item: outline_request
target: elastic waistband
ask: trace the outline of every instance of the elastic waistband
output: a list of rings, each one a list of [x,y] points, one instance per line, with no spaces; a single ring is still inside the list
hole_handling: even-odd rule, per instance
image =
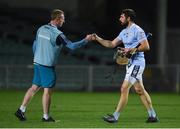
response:
[[[54,68],[56,66],[49,66],[43,65],[35,62],[32,64],[37,65],[50,68]]]

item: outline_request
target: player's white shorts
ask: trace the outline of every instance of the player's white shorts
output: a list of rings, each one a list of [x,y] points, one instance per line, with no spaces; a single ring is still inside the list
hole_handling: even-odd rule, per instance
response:
[[[131,64],[133,65],[129,66],[127,64],[126,69],[126,73],[125,80],[129,82],[133,85],[138,81],[141,81],[142,83],[142,75],[144,71],[144,67],[139,65],[135,65]]]

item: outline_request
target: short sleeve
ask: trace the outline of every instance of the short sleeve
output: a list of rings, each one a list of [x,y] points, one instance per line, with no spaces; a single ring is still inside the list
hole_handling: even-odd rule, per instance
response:
[[[116,37],[121,41],[122,41],[122,33],[119,33],[120,34]]]
[[[148,40],[147,39],[145,32],[141,29],[142,30],[138,30],[137,33],[137,41],[140,42],[144,40]]]

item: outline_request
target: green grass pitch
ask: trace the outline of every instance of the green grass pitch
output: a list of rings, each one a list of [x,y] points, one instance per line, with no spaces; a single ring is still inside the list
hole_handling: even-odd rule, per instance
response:
[[[158,114],[160,122],[156,123],[144,123],[147,118],[147,113],[140,100],[137,94],[131,93],[129,97],[129,101],[124,111],[122,112],[118,123],[112,124],[107,123],[102,120],[101,117],[107,113],[112,113],[115,109],[117,103],[119,99],[119,92],[95,92],[91,93],[81,92],[68,92],[54,91],[52,98],[51,113],[50,113],[55,119],[60,121],[53,123],[45,123],[41,122],[42,112],[42,106],[41,101],[42,91],[38,92],[34,97],[28,107],[26,112],[27,122],[20,122],[14,115],[14,113],[17,109],[21,103],[23,97],[26,91],[16,91],[0,90],[0,128],[180,128],[180,95],[176,94],[167,94],[163,93],[159,94],[151,94],[155,110]]]

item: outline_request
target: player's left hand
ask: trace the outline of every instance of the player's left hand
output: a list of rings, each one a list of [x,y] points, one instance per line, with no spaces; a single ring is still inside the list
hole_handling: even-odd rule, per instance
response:
[[[135,54],[137,50],[137,48],[122,48],[122,50],[121,50],[127,58],[131,58],[131,56]]]

